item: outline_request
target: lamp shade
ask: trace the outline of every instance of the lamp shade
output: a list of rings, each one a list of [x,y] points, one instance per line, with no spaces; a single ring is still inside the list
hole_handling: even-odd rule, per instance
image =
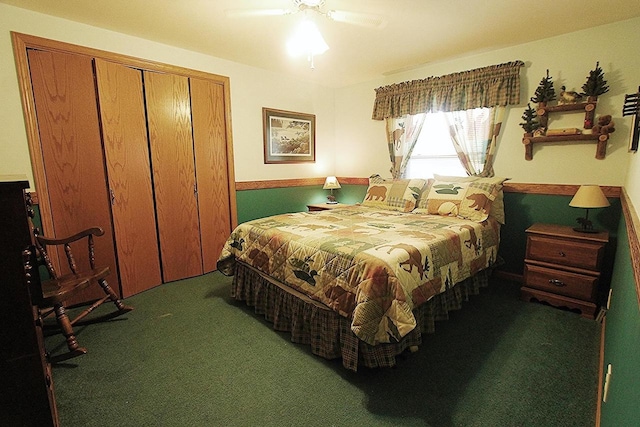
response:
[[[341,188],[340,184],[335,176],[328,176],[325,181],[324,186],[323,184],[323,189],[337,189]]]
[[[582,185],[578,190],[570,202],[568,206],[580,208],[603,208],[611,205],[603,193],[600,187],[596,185]]]

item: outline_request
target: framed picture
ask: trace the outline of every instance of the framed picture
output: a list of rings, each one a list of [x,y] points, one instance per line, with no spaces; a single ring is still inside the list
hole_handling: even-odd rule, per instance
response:
[[[264,155],[264,164],[279,163],[298,163],[315,162],[315,115],[273,109],[263,108]]]

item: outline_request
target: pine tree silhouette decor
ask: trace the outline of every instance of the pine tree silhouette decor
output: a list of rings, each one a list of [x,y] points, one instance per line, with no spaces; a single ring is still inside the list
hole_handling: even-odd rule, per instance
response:
[[[549,75],[549,69],[546,72],[546,77],[543,78],[535,92],[534,96],[530,100],[531,102],[538,103],[546,103],[552,101],[556,99],[555,91],[552,79]]]
[[[595,70],[591,70],[585,84],[582,87],[584,97],[585,96],[592,97],[596,97],[605,93],[609,91],[609,87],[607,86],[607,82],[604,78],[604,72],[597,61]]]
[[[536,111],[531,106],[529,102],[522,116],[523,121],[520,124],[526,133],[530,134],[541,126],[537,118],[538,117]]]

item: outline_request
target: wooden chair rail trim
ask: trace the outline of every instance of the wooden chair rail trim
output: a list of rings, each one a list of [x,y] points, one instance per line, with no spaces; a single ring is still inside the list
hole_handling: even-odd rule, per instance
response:
[[[625,189],[622,190],[621,203],[622,209],[626,224],[630,250],[631,259],[631,263],[633,270],[636,291],[636,295],[639,308],[640,308],[640,241],[638,236],[638,232],[640,229],[640,220],[639,220],[635,209]]]
[[[533,194],[573,196],[581,185],[574,184],[543,184],[521,183],[516,183],[506,182],[504,186],[504,192],[511,193]],[[601,186],[602,190],[606,197],[615,198],[620,198],[621,190],[621,186]]]
[[[578,189],[580,185],[564,184],[544,184],[516,183],[506,182],[504,186],[504,191],[511,193],[558,195],[573,196]],[[323,185],[325,178],[304,178],[300,179],[286,179],[236,182],[236,190],[240,191],[278,188]],[[346,177],[338,177],[338,181],[342,184],[355,185],[368,185],[370,178]],[[617,186],[602,186],[605,196],[612,198],[620,198],[621,187]]]
[[[275,180],[247,181],[237,182],[235,186],[237,191],[266,189],[275,188],[281,188],[324,185],[325,180],[324,176],[320,178],[283,179]],[[368,185],[369,179],[365,178],[338,177],[339,184],[362,185]]]
[[[253,181],[236,182],[236,191],[251,190],[255,190],[277,188],[299,187],[308,186],[323,185],[326,178],[303,178],[301,179],[287,179],[275,180]]]

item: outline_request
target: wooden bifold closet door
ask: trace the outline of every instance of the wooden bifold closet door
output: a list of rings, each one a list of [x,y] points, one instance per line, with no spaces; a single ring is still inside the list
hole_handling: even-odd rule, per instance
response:
[[[154,201],[151,177],[149,152],[143,91],[142,71],[100,59],[96,59],[95,64],[104,146],[112,212],[123,297],[135,294],[162,283],[156,226]]]
[[[203,268],[205,273],[213,271],[217,268],[217,260],[232,229],[232,222],[230,206],[227,202],[230,198],[228,183],[230,178],[227,168],[228,161],[227,154],[225,110],[223,86],[209,80],[190,78],[194,149],[196,161],[196,175],[198,191],[198,202],[202,248]]]
[[[92,58],[79,55],[28,49],[28,58],[40,140],[42,160],[44,164],[45,182],[38,182],[39,193],[47,192],[50,205],[50,213],[54,229],[44,229],[42,233],[59,238],[69,236],[92,226],[101,226],[106,233],[95,240],[96,262],[100,265],[108,265],[113,272],[107,279],[114,289],[120,289],[116,264],[109,201],[95,92]],[[99,289],[86,289],[80,298],[84,301],[103,296]],[[63,273],[69,272],[66,263],[59,263]],[[77,263],[86,265],[87,260],[80,257]],[[60,253],[58,257],[65,259],[64,253]]]
[[[165,282],[203,274],[198,208],[197,189],[195,174],[192,121],[188,77],[144,71],[144,76],[148,124],[148,129],[151,155],[162,266]]]

